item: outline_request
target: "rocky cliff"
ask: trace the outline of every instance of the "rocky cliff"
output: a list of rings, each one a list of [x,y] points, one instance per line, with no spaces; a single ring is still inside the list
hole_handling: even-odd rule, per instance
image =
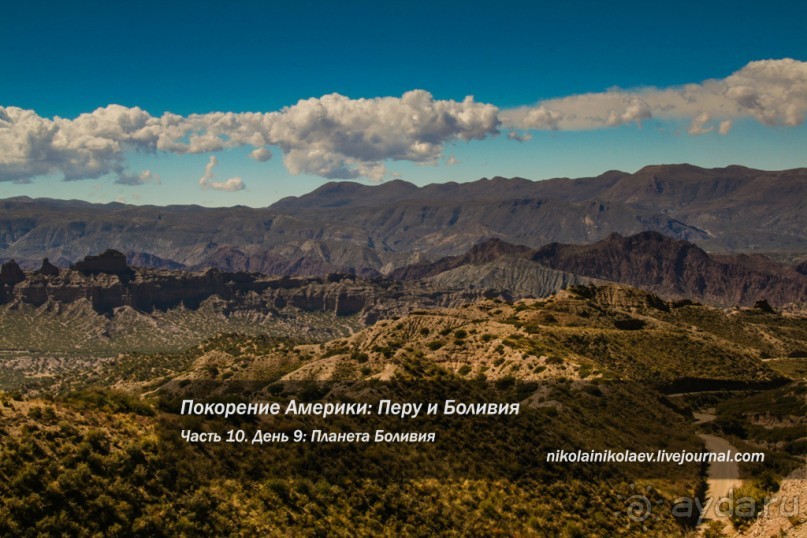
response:
[[[67,270],[22,272],[12,261],[3,266],[6,280],[0,287],[0,304],[21,303],[38,307],[50,304],[66,304],[87,301],[95,312],[110,315],[122,307],[130,307],[142,312],[163,311],[180,307],[194,309],[213,296],[223,302],[220,311],[225,315],[236,311],[275,312],[288,308],[309,312],[326,312],[341,316],[360,315],[367,324],[380,318],[402,315],[416,309],[458,305],[484,298],[499,297],[510,299],[509,292],[486,289],[436,288],[426,283],[400,283],[384,279],[361,279],[349,274],[331,274],[320,277],[271,277],[257,273],[227,272],[213,268],[202,271],[173,271],[128,267],[123,254],[115,251],[107,251],[99,256],[89,256]]]

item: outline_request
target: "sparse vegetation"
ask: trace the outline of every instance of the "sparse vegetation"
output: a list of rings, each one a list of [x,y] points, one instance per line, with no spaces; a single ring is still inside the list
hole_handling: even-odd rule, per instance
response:
[[[367,534],[425,535],[672,536],[688,530],[665,512],[645,529],[629,526],[613,509],[634,483],[654,484],[653,500],[668,501],[699,489],[702,470],[697,466],[669,466],[646,477],[646,469],[612,466],[546,465],[545,454],[556,449],[700,450],[688,406],[669,403],[657,389],[682,378],[697,377],[720,381],[769,381],[798,375],[798,358],[779,359],[806,347],[807,329],[803,320],[772,321],[774,315],[731,314],[692,305],[662,311],[642,300],[612,304],[589,291],[514,304],[491,301],[439,312],[425,311],[322,342],[329,317],[313,321],[318,337],[281,337],[282,329],[222,331],[232,326],[215,322],[182,334],[170,346],[108,354],[115,346],[71,355],[62,349],[66,342],[56,339],[53,350],[27,351],[26,368],[8,368],[2,381],[20,389],[39,377],[39,385],[1,396],[0,535],[98,534],[136,536],[187,535]],[[239,402],[255,398],[272,401],[367,398],[393,395],[406,401],[439,401],[451,394],[462,400],[521,402],[523,412],[516,417],[463,419],[447,445],[401,447],[399,453],[380,446],[332,445],[315,454],[306,446],[244,446],[185,443],[176,434],[183,428],[212,432],[237,426],[270,428],[268,420],[238,422],[177,415],[177,404],[185,396]],[[703,395],[687,401],[718,408],[712,430],[727,436],[741,449],[763,449],[769,456],[764,466],[742,466],[750,496],[771,491],[804,453],[805,383],[801,381],[767,391]],[[357,426],[340,416],[321,426],[348,432]],[[338,380],[345,391],[334,397],[322,380]],[[296,418],[285,424],[292,428],[317,424]],[[375,416],[361,427],[390,427]],[[426,416],[416,427],[444,427]],[[213,329],[217,337],[183,339]],[[49,370],[55,354],[65,359],[57,370]],[[359,379],[363,384],[356,394],[344,388]],[[18,349],[3,359],[20,361]]]

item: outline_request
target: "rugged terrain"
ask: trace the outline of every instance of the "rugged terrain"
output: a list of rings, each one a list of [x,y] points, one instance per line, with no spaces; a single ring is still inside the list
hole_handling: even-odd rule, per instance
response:
[[[652,230],[673,238],[691,241],[710,252],[770,253],[794,263],[802,263],[807,246],[807,207],[807,173],[804,169],[770,172],[735,166],[710,170],[688,165],[648,166],[633,174],[611,171],[595,178],[536,180],[495,178],[466,183],[433,184],[420,188],[399,180],[371,187],[349,182],[329,183],[307,195],[282,200],[267,208],[204,208],[196,206],[153,207],[22,198],[0,201],[0,260],[15,259],[25,267],[35,268],[45,256],[61,268],[110,247],[128,254],[131,261],[159,268],[217,269],[295,275],[319,275],[336,272],[375,275],[412,263],[461,254],[483,239],[495,238],[536,248],[552,242],[583,244],[599,241],[614,233],[626,236]]]
[[[762,299],[776,306],[807,304],[807,275],[793,267],[777,263],[767,257],[759,255],[711,255],[688,241],[672,239],[656,232],[643,232],[626,238],[614,233],[605,239],[589,245],[570,245],[553,243],[536,250],[493,239],[477,244],[465,254],[441,259],[434,262],[409,265],[391,272],[390,278],[404,280],[427,280],[442,286],[462,286],[463,283],[507,290],[518,296],[536,295],[532,288],[554,281],[557,290],[578,283],[573,279],[582,277],[620,283],[644,289],[666,297],[695,300],[722,306],[751,305]]]
[[[711,170],[679,165],[647,167],[633,174],[612,171],[595,178],[534,181],[502,178],[421,187],[396,180],[373,187],[342,181],[265,208],[146,207],[18,198],[0,203],[0,535],[331,535],[712,536],[725,523],[725,532],[804,532],[804,511],[769,522],[735,513],[727,520],[699,526],[698,514],[675,515],[671,506],[682,498],[705,500],[708,478],[719,470],[699,465],[553,465],[546,458],[554,449],[702,451],[705,440],[767,455],[764,463],[738,465],[738,493],[759,502],[777,492],[798,492],[807,453],[807,233],[807,169],[766,172],[735,166]],[[383,398],[404,402],[519,402],[522,413],[504,416],[248,416],[187,415],[180,413],[182,399],[221,402],[377,402]],[[438,443],[213,443],[185,441],[179,432],[365,431],[381,428],[387,431],[433,430]],[[644,519],[632,517],[638,498],[653,508]]]
[[[626,238],[614,235],[590,246],[549,245],[538,250],[494,240],[481,243],[463,255],[399,268],[386,277],[367,279],[345,274],[332,274],[321,277],[281,277],[213,270],[193,271],[129,267],[125,255],[111,250],[78,262],[69,269],[56,268],[46,259],[36,271],[24,271],[12,261],[0,267],[0,351],[5,359],[1,382],[6,388],[46,384],[54,373],[88,373],[120,353],[175,352],[220,333],[264,334],[306,342],[318,342],[349,334],[377,322],[446,307],[458,307],[484,299],[510,300],[548,296],[567,288],[623,282],[659,293],[663,304],[680,307],[693,304],[689,297],[719,306],[753,305],[760,311],[774,313],[774,307],[802,313],[807,299],[807,276],[767,259],[733,256],[713,257],[688,242],[667,238],[657,233],[647,232]]]
[[[545,453],[559,448],[700,450],[692,409],[705,404],[718,407],[709,434],[729,437],[735,447],[764,449],[770,455],[762,467],[743,468],[744,486],[761,495],[799,465],[805,437],[803,383],[794,382],[793,365],[807,356],[807,325],[803,318],[783,316],[763,307],[729,310],[670,300],[624,286],[576,286],[544,299],[507,300],[493,298],[450,307],[416,311],[339,337],[312,342],[259,334],[224,334],[176,352],[122,353],[80,371],[45,372],[46,383],[2,395],[0,425],[5,435],[0,487],[0,530],[9,535],[31,527],[40,532],[109,532],[131,535],[260,533],[299,532],[304,534],[356,530],[372,534],[496,534],[592,536],[681,536],[697,532],[693,519],[675,519],[670,508],[677,497],[703,494],[702,469],[696,465],[657,467],[549,465]],[[406,426],[435,428],[448,442],[432,446],[327,444],[243,446],[184,442],[179,430],[220,431],[235,428],[325,428],[346,431],[361,427],[402,428],[398,420],[370,417],[361,425],[344,416],[323,420],[224,419],[178,415],[183,397],[216,401],[369,400],[388,396],[406,401],[434,401],[454,396],[469,401],[519,401],[524,413],[506,418],[465,417],[449,423],[425,417]],[[655,506],[652,518],[638,522],[629,518],[629,497],[639,491]],[[788,525],[800,528],[804,523],[797,515]],[[737,529],[747,527],[749,520],[736,520]]]

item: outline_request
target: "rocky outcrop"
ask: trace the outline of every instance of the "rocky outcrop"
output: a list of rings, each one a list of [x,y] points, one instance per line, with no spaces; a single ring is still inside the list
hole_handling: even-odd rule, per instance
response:
[[[417,280],[432,277],[441,273],[469,265],[476,265],[497,260],[505,256],[528,259],[535,252],[528,247],[520,245],[513,245],[499,239],[491,239],[475,244],[466,254],[444,258],[433,263],[423,263],[408,265],[395,270],[390,273],[389,277],[395,280]]]
[[[126,256],[122,253],[112,249],[109,249],[99,255],[95,256],[87,256],[82,260],[76,263],[72,268],[86,275],[91,274],[109,274],[123,276],[130,276],[134,273],[127,263]]]
[[[443,306],[454,306],[487,297],[510,298],[509,294],[485,289],[466,290],[458,289],[438,290],[426,283],[402,284],[380,279],[368,280],[345,274],[330,274],[321,278],[269,277],[256,273],[226,272],[213,269],[197,272],[123,268],[119,254],[104,254],[52,275],[38,271],[28,274],[12,288],[8,286],[0,287],[0,304],[16,301],[37,306],[70,304],[86,301],[96,313],[111,315],[123,306],[143,312],[164,311],[179,307],[193,309],[199,308],[207,301],[216,299],[223,314],[248,311],[264,314],[290,308],[308,312],[326,312],[341,316],[359,315],[367,324],[382,318],[404,315],[413,310]]]
[[[13,286],[25,280],[26,276],[20,267],[13,259],[1,265],[0,268],[0,285],[4,284]]]
[[[633,288],[621,286],[603,286],[590,285],[586,286],[572,286],[569,291],[571,295],[576,295],[590,300],[594,303],[609,308],[615,308],[627,311],[638,309],[642,310],[651,309],[667,312],[672,308],[683,306],[672,302],[668,302],[655,295]],[[687,306],[695,303],[688,302]]]
[[[185,265],[176,261],[162,258],[153,254],[142,252],[133,252],[131,251],[127,253],[126,257],[128,265],[135,267],[142,267],[160,269],[178,270],[185,268]]]
[[[45,276],[58,276],[60,270],[55,265],[51,264],[47,257],[43,259],[41,268],[34,273]]]
[[[517,297],[545,297],[571,286],[599,282],[597,280],[547,268],[525,259],[511,256],[506,256],[496,260],[475,264],[464,265],[440,273],[425,280],[437,289],[491,289],[506,290]]]
[[[258,273],[221,271],[215,268],[196,272],[129,268],[124,255],[111,249],[98,256],[89,256],[69,270],[59,270],[44,262],[42,269],[26,275],[13,261],[3,265],[0,303],[18,301],[38,306],[48,303],[68,303],[87,300],[96,312],[108,315],[123,306],[146,312],[182,307],[195,309],[211,297],[223,301],[222,311],[248,310],[260,313],[292,308],[308,312],[329,312],[339,316],[358,315],[368,322],[387,317],[400,316],[417,309],[457,305],[485,298],[543,297],[573,286],[619,283],[650,291],[669,299],[695,300],[721,306],[763,306],[779,308],[790,303],[807,304],[807,276],[766,258],[721,256],[718,260],[689,242],[676,240],[651,231],[628,237],[613,235],[593,245],[550,244],[536,251],[497,240],[480,243],[464,255],[448,258],[432,264],[416,264],[391,273],[391,277],[361,278],[353,274],[333,273],[320,277],[271,277]]]
[[[763,299],[759,299],[754,303],[753,308],[766,313],[774,314],[776,313],[767,300]]]

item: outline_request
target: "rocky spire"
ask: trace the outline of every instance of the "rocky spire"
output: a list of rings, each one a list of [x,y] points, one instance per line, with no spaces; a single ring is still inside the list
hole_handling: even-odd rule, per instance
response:
[[[0,268],[0,285],[7,284],[14,285],[25,280],[27,278],[14,259],[2,264]]]
[[[50,263],[47,257],[43,259],[41,268],[34,273],[46,276],[57,276],[59,273],[59,269],[54,265]]]

